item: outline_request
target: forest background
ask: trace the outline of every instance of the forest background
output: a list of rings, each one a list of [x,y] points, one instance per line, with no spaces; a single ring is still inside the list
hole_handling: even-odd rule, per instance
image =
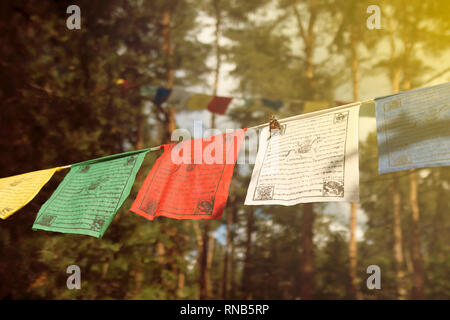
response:
[[[173,130],[179,128],[193,129],[193,119],[202,119],[205,128],[243,128],[266,122],[273,109],[245,104],[244,98],[263,98],[287,101],[314,101],[331,107],[338,101],[359,101],[406,90],[450,81],[450,3],[445,0],[422,1],[418,0],[373,1],[357,0],[113,0],[109,1],[75,1],[81,9],[81,30],[69,30],[66,25],[68,1],[0,1],[0,147],[0,177],[83,161],[102,156],[167,143]],[[127,211],[160,151],[148,154],[130,195],[103,238],[30,230],[37,212],[63,178],[64,172],[57,173],[30,204],[0,224],[0,299],[450,299],[450,196],[450,169],[446,166],[379,175],[374,117],[360,116],[360,177],[361,201],[357,204],[322,203],[291,206],[243,206],[252,165],[236,165],[226,210],[219,221],[157,219],[151,222]],[[137,85],[181,86],[193,92],[237,97],[225,116],[213,116],[207,111],[191,111],[175,105],[155,105],[135,89],[118,87],[118,78]],[[79,264],[82,272],[82,290],[68,290],[66,267]],[[382,290],[368,290],[366,267],[377,264],[381,269]],[[381,10],[381,29],[370,29],[366,26],[368,5],[378,5]],[[306,103],[288,103],[275,114],[279,118],[303,113]]]

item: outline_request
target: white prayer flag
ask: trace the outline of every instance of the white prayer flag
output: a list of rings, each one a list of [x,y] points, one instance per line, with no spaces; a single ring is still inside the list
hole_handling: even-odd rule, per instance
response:
[[[261,131],[258,154],[245,201],[245,205],[294,205],[299,203],[318,202],[345,201],[354,202],[359,200],[359,170],[358,147],[358,116],[360,103],[306,114],[286,122],[281,123],[281,129],[270,132],[268,126]]]
[[[384,173],[417,168],[450,165],[450,81],[441,85],[408,91],[397,94],[375,99],[379,160],[379,173]]]
[[[180,108],[183,108],[186,102],[192,95],[193,94],[186,91],[185,91],[183,87],[179,86],[174,86],[170,95],[167,101],[167,104],[170,105],[176,106]]]

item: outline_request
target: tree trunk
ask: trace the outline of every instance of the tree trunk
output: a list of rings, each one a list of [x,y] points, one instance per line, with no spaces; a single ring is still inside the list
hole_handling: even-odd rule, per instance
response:
[[[396,267],[397,285],[397,299],[405,299],[407,294],[405,279],[403,248],[403,241],[401,219],[401,195],[398,186],[398,177],[394,173],[393,182],[390,189],[393,199],[393,220],[394,242],[394,255]],[[400,90],[400,82],[401,70],[398,65],[394,65],[391,70],[391,81],[393,93],[398,93]],[[391,61],[396,61],[397,53],[394,35],[394,25],[392,19],[388,20],[390,48],[391,50],[390,55]]]
[[[303,41],[304,47],[305,68],[309,95],[304,99],[317,99],[315,76],[314,54],[315,50],[315,33],[314,29],[319,10],[319,5],[317,0],[310,0],[308,6],[309,22],[304,25],[296,3],[292,5],[298,28],[298,33]],[[301,273],[301,282],[300,297],[303,299],[312,299],[314,288],[314,281],[313,277],[314,265],[314,251],[313,236],[314,212],[312,203],[307,203],[303,205],[302,230],[302,261],[300,275]]]
[[[407,292],[405,280],[404,262],[403,249],[403,238],[402,234],[401,213],[401,195],[398,186],[398,178],[394,173],[394,180],[391,186],[391,192],[393,199],[393,219],[394,241],[394,255],[396,264],[397,282],[397,295],[398,299],[405,299],[407,295]],[[400,69],[395,67],[392,75],[392,79],[393,89],[394,93],[398,93],[400,89]]]
[[[361,294],[359,288],[359,282],[357,274],[357,242],[356,238],[357,218],[357,212],[358,204],[354,202],[351,203],[350,222],[350,229],[349,252],[349,264],[350,286],[350,296],[354,299],[361,299]]]
[[[409,183],[410,189],[409,196],[410,204],[412,212],[412,219],[411,223],[412,231],[412,249],[413,271],[413,278],[412,299],[424,299],[424,275],[423,258],[420,250],[421,244],[419,225],[419,213],[417,185],[417,177],[415,171],[410,171],[409,176]]]
[[[170,89],[173,87],[174,81],[174,72],[175,72],[172,61],[173,57],[173,50],[171,40],[171,12],[166,10],[163,14],[162,23],[163,27],[162,31],[163,35],[163,43],[162,50],[167,57],[167,65],[168,71],[166,81],[166,87]],[[166,143],[171,142],[171,136],[172,132],[176,129],[175,114],[175,109],[168,105],[167,110],[163,111],[165,120],[163,125],[164,129],[164,133],[163,142]]]
[[[210,234],[209,237],[208,255],[207,259],[206,276],[206,284],[207,298],[210,299],[213,297],[212,283],[211,278],[211,274],[212,266],[214,255],[215,242],[215,238],[214,236]]]
[[[421,238],[419,226],[420,222],[420,213],[418,201],[418,194],[417,175],[415,171],[411,170],[409,173],[409,200],[412,213],[411,225],[412,231],[412,237],[411,244],[413,268],[412,285],[412,298],[420,300],[424,298],[424,270],[423,259],[420,248],[421,246]],[[411,89],[411,83],[409,77],[410,72],[408,64],[406,65],[405,72],[404,86],[405,90]]]
[[[353,96],[353,100],[355,101],[359,101],[359,61],[357,47],[358,49],[358,43],[352,34],[351,46],[352,72],[352,80]]]
[[[224,257],[223,277],[222,280],[222,299],[227,299],[228,295],[229,283],[229,279],[228,275],[229,271],[229,259],[231,248],[231,236],[233,221],[233,215],[234,205],[235,205],[234,201],[230,201],[232,205],[232,207],[228,209],[226,213],[227,217],[226,232],[226,241]]]
[[[358,203],[351,203],[350,222],[349,256],[349,265],[350,287],[350,296],[354,299],[361,299],[361,293],[359,289],[359,283],[357,275],[357,242],[356,238],[357,218],[357,213]],[[352,76],[353,98],[354,101],[359,101],[359,64],[357,48],[358,43],[355,38],[353,31],[351,37],[351,58],[352,62],[351,64]]]
[[[401,195],[398,189],[398,179],[396,176],[390,190],[393,197],[393,219],[394,241],[394,255],[396,264],[397,286],[397,295],[398,299],[406,299],[407,291],[405,285],[404,259],[403,252],[403,242],[401,222]]]
[[[185,276],[183,272],[181,271],[179,271],[178,278],[178,284],[177,293],[177,297],[181,299],[184,297],[184,292]]]
[[[236,267],[235,261],[234,256],[235,258],[235,244],[234,240],[235,232],[232,228],[231,233],[231,254],[229,259],[230,261],[230,267],[229,286],[230,290],[229,294],[229,298],[231,299],[235,299],[236,293],[235,271]],[[238,220],[237,214],[237,210],[233,210],[233,221],[235,225],[237,224]]]
[[[199,278],[200,286],[199,299],[201,300],[208,299],[208,281],[209,283],[207,267],[208,269],[209,236],[209,220],[204,220],[203,231],[203,236],[202,241],[203,245],[201,257],[200,272],[200,280]]]
[[[162,50],[167,56],[167,63],[168,67],[167,82],[166,84],[167,88],[172,88],[174,80],[174,70],[172,61],[173,55],[173,49],[171,41],[171,12],[166,10],[163,14],[162,23],[163,28],[162,29],[163,39],[163,43]]]
[[[143,142],[142,125],[143,119],[141,110],[139,110],[138,113],[136,120],[137,122],[136,126],[137,128],[136,139],[136,143],[135,147],[138,151],[139,150],[143,148]],[[141,106],[139,106],[139,109],[141,109]]]
[[[192,223],[194,231],[196,237],[196,241],[199,253],[197,257],[199,267],[201,264],[201,260],[202,254],[201,256],[201,251],[203,247],[203,240],[201,232],[199,225],[198,220],[192,220]]]
[[[252,243],[252,237],[254,218],[254,208],[250,207],[247,218],[247,230],[246,249],[244,267],[242,279],[242,290],[244,294],[244,299],[252,299],[252,289],[251,291],[252,285],[251,275],[252,267],[252,257],[251,253]]]
[[[168,106],[166,112],[166,117],[164,125],[164,130],[165,134],[164,139],[164,143],[169,143],[171,142],[171,138],[172,132],[176,129],[175,114],[175,109],[172,107]]]
[[[298,32],[304,44],[305,71],[306,77],[308,80],[307,84],[310,94],[309,99],[316,99],[317,94],[315,90],[316,89],[315,72],[314,56],[315,46],[316,37],[314,29],[319,9],[317,0],[309,0],[308,10],[309,18],[308,24],[304,25],[301,16],[296,3],[291,4],[293,9],[295,17],[297,21]]]
[[[205,220],[204,226],[203,247],[202,258],[202,262],[200,270],[200,299],[209,299],[211,290],[210,285],[210,265],[212,262],[212,256],[208,257],[212,251],[208,250],[208,245],[209,241],[212,245],[211,248],[213,251],[214,239],[209,233],[210,223],[208,220]],[[220,30],[221,18],[220,11],[219,0],[214,0],[213,3],[215,11],[216,22],[215,35],[216,62],[215,75],[215,80],[213,86],[213,95],[216,96],[219,82],[220,66],[221,59],[220,58],[220,49],[219,42]],[[213,112],[211,115],[211,129],[215,129],[215,115]]]
[[[312,299],[314,290],[314,283],[313,279],[314,271],[314,254],[313,231],[314,220],[315,218],[312,204],[307,202],[304,206],[302,221],[302,244],[303,250],[302,255],[301,278],[301,290],[300,295],[301,299],[306,300]]]

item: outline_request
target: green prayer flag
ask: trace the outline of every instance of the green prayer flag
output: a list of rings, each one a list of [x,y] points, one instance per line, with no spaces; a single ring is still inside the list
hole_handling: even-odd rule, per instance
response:
[[[371,101],[370,102],[366,102],[361,105],[360,110],[359,116],[362,117],[368,117],[375,118],[375,102]]]
[[[144,97],[149,97],[152,99],[154,98],[157,92],[158,87],[151,85],[142,85],[139,87],[140,95]]]
[[[119,209],[129,194],[137,173],[149,149],[145,149],[105,157],[74,164],[62,182],[49,199],[40,209],[32,228],[34,230],[38,229],[57,232],[89,235],[99,238],[103,236]]]

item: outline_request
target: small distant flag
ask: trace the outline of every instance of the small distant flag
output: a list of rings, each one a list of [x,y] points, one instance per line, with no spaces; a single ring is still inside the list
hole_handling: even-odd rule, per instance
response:
[[[233,98],[225,97],[214,96],[210,103],[209,103],[207,109],[211,112],[223,115],[225,114],[227,109]]]
[[[121,86],[122,87],[126,89],[131,89],[136,87],[138,85],[136,84],[121,78],[116,81],[116,84]]]
[[[330,107],[331,105],[330,101],[323,100],[325,101],[305,101],[303,108],[303,113],[309,113],[318,111],[326,109]]]
[[[155,97],[158,89],[158,87],[151,85],[141,85],[139,89],[140,95],[144,97],[149,97],[152,99]]]
[[[261,98],[262,104],[266,107],[268,107],[276,111],[277,111],[283,107],[283,101],[279,100],[272,100],[264,98],[262,100]]]
[[[156,92],[155,97],[154,95],[153,101],[155,104],[160,105],[166,101],[170,95],[171,93],[171,89],[166,88],[162,87],[159,87]]]
[[[172,91],[167,100],[167,104],[172,105],[170,106],[184,107],[187,101],[191,96],[192,94],[186,91],[183,87],[179,86],[173,86]]]
[[[199,94],[195,93],[186,101],[185,106],[187,109],[194,110],[202,110],[206,109],[213,98],[213,96],[204,94]]]

